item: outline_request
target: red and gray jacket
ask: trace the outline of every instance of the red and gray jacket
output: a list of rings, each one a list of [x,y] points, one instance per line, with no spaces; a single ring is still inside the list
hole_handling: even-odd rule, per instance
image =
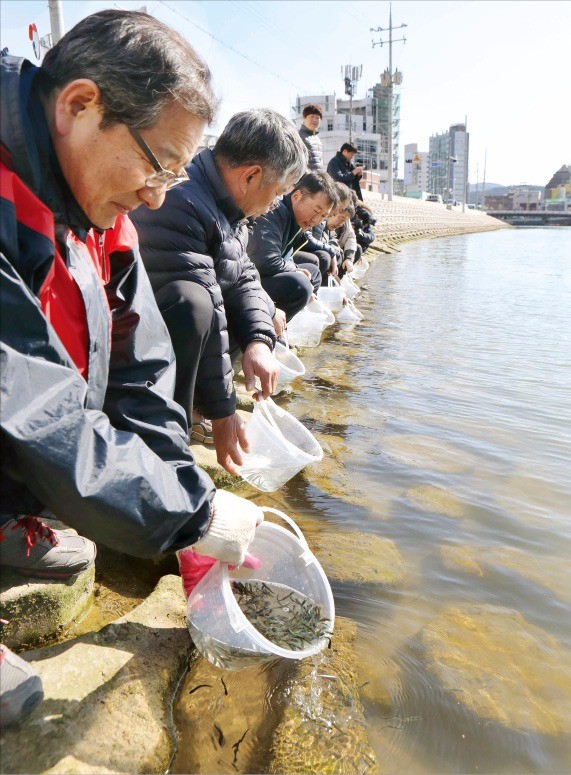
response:
[[[119,217],[113,229],[99,234],[91,228],[60,172],[38,93],[38,68],[19,58],[3,57],[0,62],[1,108],[0,312],[1,316],[1,522],[19,514],[39,514],[45,507],[81,534],[121,552],[145,557],[193,544],[206,530],[214,487],[208,475],[197,467],[189,449],[184,411],[172,400],[175,370],[172,346],[139,255],[135,230],[128,219]]]

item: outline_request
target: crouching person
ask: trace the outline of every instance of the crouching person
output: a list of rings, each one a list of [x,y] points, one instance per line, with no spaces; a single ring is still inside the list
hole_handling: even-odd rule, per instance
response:
[[[337,201],[333,180],[325,172],[310,172],[303,176],[292,193],[285,196],[277,206],[266,214],[256,219],[248,246],[248,251],[260,275],[262,285],[277,306],[285,312],[288,321],[304,307],[321,285],[321,275],[318,259],[310,253],[305,253],[295,246],[302,246],[307,242],[304,232],[316,225],[326,217]]]
[[[248,451],[245,424],[237,413],[233,377],[232,362],[241,351],[247,390],[254,390],[256,376],[260,380],[262,396],[268,398],[275,389],[279,368],[272,353],[276,337],[285,327],[285,314],[276,307],[262,287],[256,269],[247,255],[248,229],[246,219],[263,215],[279,196],[290,190],[305,168],[307,158],[304,146],[293,124],[274,110],[262,109],[239,113],[232,117],[212,150],[206,148],[198,154],[187,169],[189,180],[167,196],[165,205],[157,212],[143,211],[131,216],[139,234],[142,254],[159,306],[172,338],[177,360],[175,398],[186,410],[189,423],[209,431],[208,425],[194,411],[211,421],[211,435],[216,448],[218,462],[234,475],[242,461],[241,450]]]
[[[168,333],[160,316],[138,251],[136,233],[126,214],[142,204],[153,209],[162,205],[166,190],[185,180],[183,169],[194,153],[206,123],[212,121],[216,106],[209,69],[180,34],[145,13],[106,10],[83,19],[47,53],[40,68],[23,59],[8,56],[0,59],[2,212],[0,216],[2,449],[0,564],[21,572],[46,578],[65,578],[94,562],[94,541],[126,554],[147,557],[188,548],[236,564],[242,563],[261,516],[257,506],[246,503],[238,518],[227,496],[220,500],[208,475],[197,467],[188,446],[188,431],[183,410],[173,400],[175,364]],[[43,698],[41,680],[28,663],[2,646],[0,657],[1,724],[17,723]],[[38,517],[46,509],[86,538],[50,530]]]

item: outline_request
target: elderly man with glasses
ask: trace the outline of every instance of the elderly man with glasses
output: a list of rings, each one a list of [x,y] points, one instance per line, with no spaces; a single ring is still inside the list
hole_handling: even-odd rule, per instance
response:
[[[138,252],[136,232],[126,215],[141,205],[154,210],[162,205],[166,191],[187,180],[184,169],[193,156],[207,122],[213,119],[217,105],[207,67],[182,35],[145,13],[106,10],[85,18],[48,51],[40,68],[21,58],[1,57],[1,262],[2,462],[0,529],[0,564],[32,577],[68,578],[93,564],[96,541],[130,555],[146,557],[186,549],[241,565],[262,512],[253,504],[214,488],[208,475],[197,467],[188,446],[188,430],[184,411],[173,399],[175,363],[171,344]],[[16,723],[42,699],[42,683],[29,664],[2,646],[0,654],[1,725]],[[39,519],[46,509],[82,535],[53,530]]]
[[[245,425],[236,410],[232,363],[241,352],[246,388],[253,391],[259,378],[261,394],[267,399],[275,388],[279,367],[272,353],[276,336],[285,327],[285,315],[273,303],[261,286],[257,272],[246,252],[248,240],[247,218],[255,218],[265,213],[279,197],[291,189],[306,167],[307,153],[292,122],[269,108],[240,112],[232,117],[220,136],[213,150],[206,148],[197,155],[187,169],[190,180],[167,197],[165,204],[159,211],[139,211],[131,216],[139,234],[142,255],[161,311],[172,338],[177,360],[175,399],[186,409],[193,439],[215,445],[218,462],[232,474],[242,462],[241,451],[249,451]]]

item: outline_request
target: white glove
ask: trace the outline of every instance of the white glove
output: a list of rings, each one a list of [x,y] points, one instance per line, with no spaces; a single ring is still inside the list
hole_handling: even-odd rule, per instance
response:
[[[212,557],[232,565],[238,566],[243,563],[249,546],[254,536],[255,529],[263,520],[263,512],[259,507],[245,499],[223,490],[217,490],[212,503],[213,512],[209,526],[205,534],[193,546],[194,551],[204,556]]]

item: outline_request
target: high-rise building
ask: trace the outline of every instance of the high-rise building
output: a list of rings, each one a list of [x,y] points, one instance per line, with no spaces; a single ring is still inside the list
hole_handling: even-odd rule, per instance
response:
[[[404,190],[405,194],[414,195],[429,191],[430,178],[429,173],[429,153],[426,151],[418,151],[416,142],[404,145]]]
[[[466,194],[468,183],[468,169],[467,158],[469,154],[469,135],[464,124],[451,125],[447,132],[430,136],[429,144],[429,169],[430,173],[429,192],[442,195],[443,200],[466,201]]]

